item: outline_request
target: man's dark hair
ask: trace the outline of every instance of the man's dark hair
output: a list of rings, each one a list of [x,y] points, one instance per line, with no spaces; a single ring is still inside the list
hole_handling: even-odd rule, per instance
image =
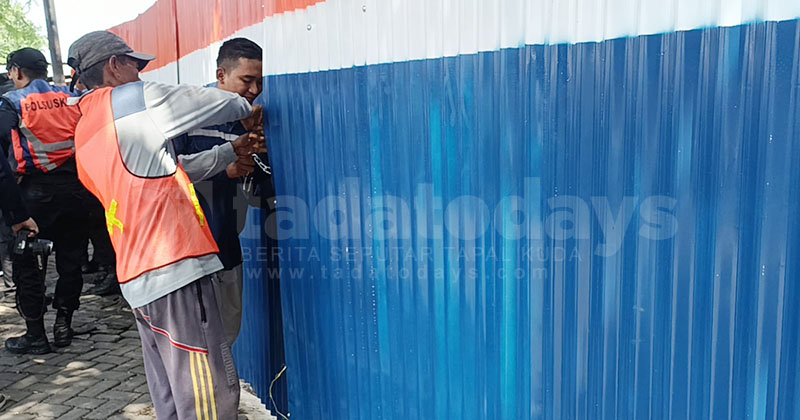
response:
[[[217,66],[230,70],[232,65],[237,65],[240,58],[257,60],[262,61],[262,48],[252,41],[245,38],[235,38],[227,41],[221,46],[217,60]]]
[[[104,81],[103,79],[104,71],[105,64],[109,61],[105,60],[100,62],[93,65],[82,72],[79,76],[79,80],[89,89],[93,89],[103,85]]]
[[[47,69],[41,70],[43,69],[33,69],[18,67],[21,72],[30,80],[36,80],[40,79],[47,80],[48,76],[48,72]]]
[[[108,58],[89,67],[80,74],[79,79],[88,89],[94,89],[103,85],[104,83],[104,70],[105,66],[108,62]],[[135,62],[140,65],[139,61],[133,58],[124,55],[115,56],[122,66],[131,62]]]

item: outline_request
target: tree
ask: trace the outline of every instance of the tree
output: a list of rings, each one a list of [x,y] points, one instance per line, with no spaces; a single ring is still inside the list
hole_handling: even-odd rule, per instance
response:
[[[26,15],[28,4],[24,5],[15,0],[0,0],[0,63],[5,64],[7,55],[11,52],[24,47],[29,47],[37,49],[43,49],[46,45],[46,38],[41,34],[40,29],[28,19]]]

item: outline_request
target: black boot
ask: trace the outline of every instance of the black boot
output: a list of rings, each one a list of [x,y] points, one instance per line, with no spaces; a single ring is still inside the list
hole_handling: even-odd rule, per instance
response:
[[[28,330],[26,334],[20,337],[13,337],[6,340],[5,344],[5,348],[10,352],[18,354],[31,354],[38,355],[50,353],[52,350],[44,331],[44,324],[42,318],[39,321],[27,321]]]
[[[99,268],[98,264],[94,261],[88,261],[81,265],[81,270],[82,274],[90,274],[98,272]]]
[[[57,313],[53,328],[54,340],[54,345],[61,347],[70,346],[74,332],[71,327],[72,317],[72,311],[58,310]]]
[[[111,269],[103,278],[102,280],[98,282],[95,286],[88,290],[87,293],[93,295],[102,296],[121,295],[121,290],[117,278],[115,270]]]

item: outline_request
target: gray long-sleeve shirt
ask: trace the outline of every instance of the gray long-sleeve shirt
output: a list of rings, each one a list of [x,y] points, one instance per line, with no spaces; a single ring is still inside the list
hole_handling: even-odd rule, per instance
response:
[[[177,155],[181,165],[193,183],[209,179],[220,173],[226,169],[228,165],[235,162],[238,158],[231,143],[215,146],[211,149],[193,154],[185,155]]]

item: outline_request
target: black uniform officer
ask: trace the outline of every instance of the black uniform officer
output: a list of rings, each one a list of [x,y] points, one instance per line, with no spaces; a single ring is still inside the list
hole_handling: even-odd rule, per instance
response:
[[[83,281],[80,270],[82,250],[88,224],[86,206],[94,197],[85,190],[78,180],[74,154],[74,128],[80,116],[75,106],[67,106],[67,98],[78,95],[67,88],[51,86],[47,81],[47,62],[39,51],[27,48],[12,53],[7,60],[8,75],[18,89],[5,94],[0,102],[0,137],[10,134],[16,170],[24,206],[39,226],[39,237],[54,242],[59,277],[52,305],[57,311],[54,327],[54,344],[61,346],[70,345],[73,333],[71,326],[72,314],[78,307]],[[44,329],[45,298],[44,267],[39,266],[40,261],[33,254],[14,255],[13,272],[17,290],[17,308],[26,322],[27,332],[24,336],[9,338],[5,344],[7,350],[17,353],[43,354],[52,351]]]

